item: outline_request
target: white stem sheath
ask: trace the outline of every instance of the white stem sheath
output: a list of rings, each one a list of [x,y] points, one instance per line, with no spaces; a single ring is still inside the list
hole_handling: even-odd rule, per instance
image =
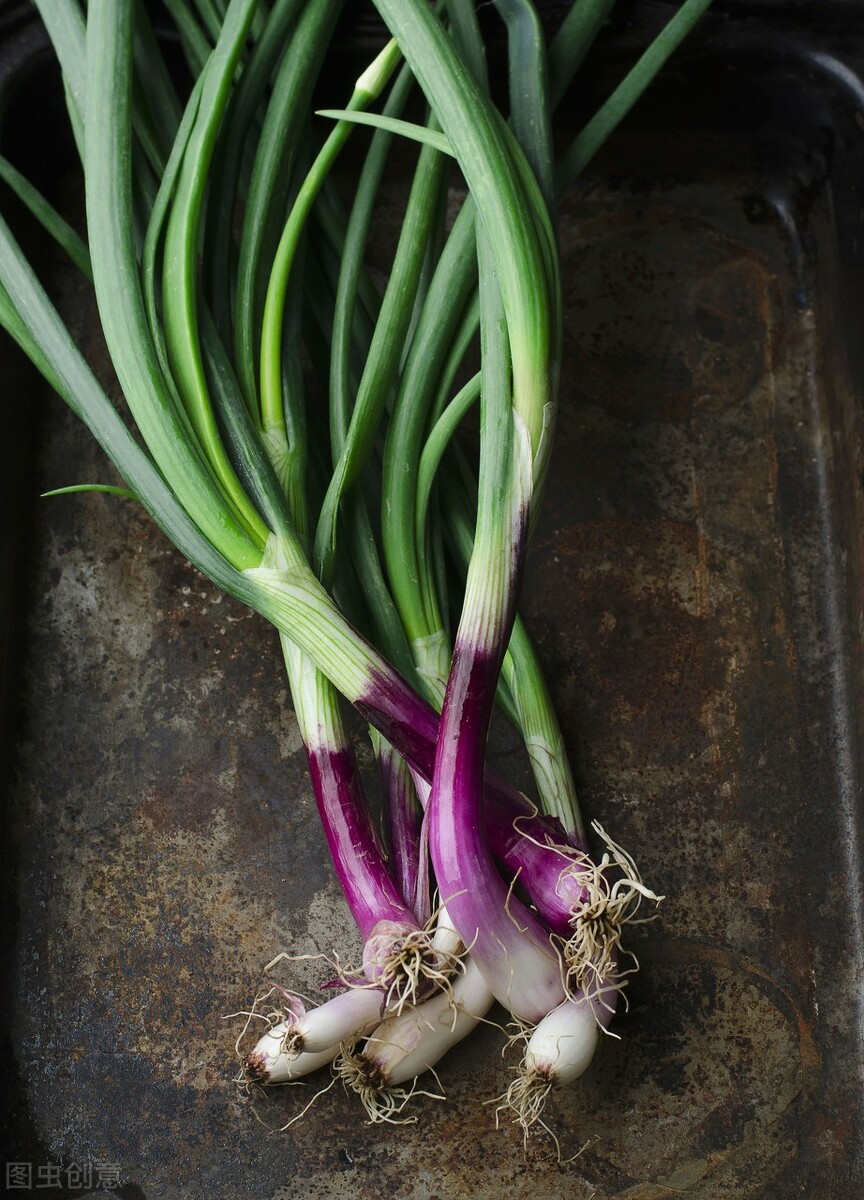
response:
[[[577,1000],[568,999],[539,1022],[528,1042],[523,1066],[526,1073],[544,1076],[557,1086],[572,1082],[586,1070],[592,1060],[597,1045],[601,1021],[608,1023],[608,1013],[604,1021],[598,1002],[581,997]]]
[[[386,1086],[399,1086],[422,1074],[436,1064],[450,1048],[469,1034],[492,1005],[494,999],[477,967],[470,958],[466,961],[464,972],[454,981],[452,993],[440,992],[424,1003],[382,1023],[367,1041],[362,1057],[374,1065]]]
[[[289,1055],[279,1051],[280,1040],[273,1036],[275,1029],[271,1033],[265,1034],[247,1058],[247,1071],[258,1081],[265,1084],[281,1084],[290,1082],[309,1074],[331,1063],[337,1054],[339,1046],[335,1045],[324,1051],[314,1053],[305,1051]]]
[[[353,988],[307,1012],[304,1034],[304,1050],[311,1052],[323,1051],[359,1035],[365,1035],[380,1021],[382,998],[381,992],[373,988]]]
[[[441,906],[438,910],[435,929],[432,938],[432,946],[435,951],[446,956],[457,956],[463,951],[463,944],[453,924],[445,907]]]
[[[368,1033],[380,1022],[382,993],[373,987],[349,990],[304,1013],[272,1027],[260,1038],[247,1060],[264,1082],[276,1083],[285,1082],[332,1061],[338,1051],[340,1043]],[[297,1065],[314,1059],[321,1059],[303,1070]]]
[[[411,774],[421,806],[424,810],[427,808],[431,791],[431,784],[416,771],[412,769]]]

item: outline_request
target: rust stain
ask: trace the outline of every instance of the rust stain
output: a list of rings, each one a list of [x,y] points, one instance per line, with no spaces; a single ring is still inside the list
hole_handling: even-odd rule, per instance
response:
[[[778,1006],[795,1026],[799,1041],[799,1050],[802,1067],[808,1075],[818,1077],[823,1062],[818,1048],[812,1017],[786,986],[766,970],[761,963],[727,947],[692,941],[670,941],[662,940],[651,949],[651,958],[658,962],[677,963],[684,961],[701,962],[725,968],[744,975],[755,982],[766,995],[782,1001]]]

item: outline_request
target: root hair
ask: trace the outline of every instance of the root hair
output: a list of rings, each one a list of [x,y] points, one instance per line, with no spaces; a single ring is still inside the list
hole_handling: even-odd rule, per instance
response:
[[[311,1098],[298,1113],[281,1126],[274,1126],[264,1119],[253,1102],[251,1110],[254,1117],[271,1135],[284,1132],[291,1126],[302,1119],[315,1103],[335,1086],[336,1078],[331,1078],[330,1082],[316,1091]],[[287,1087],[308,1086],[305,1080],[300,1079],[291,1081],[286,1081],[276,1086]],[[265,1097],[272,1100],[272,1092],[265,1092],[260,1088],[255,1087],[256,1092]]]
[[[343,1043],[333,1067],[335,1078],[341,1081],[346,1090],[353,1092],[358,1096],[371,1124],[385,1123],[398,1125],[416,1123],[418,1119],[416,1115],[406,1116],[402,1114],[412,1098],[419,1095],[434,1099],[443,1100],[445,1095],[422,1090],[416,1078],[410,1087],[390,1086],[381,1071],[357,1050],[358,1041],[349,1043]]]
[[[235,1041],[235,1055],[241,1060],[245,1058],[241,1045],[254,1021],[263,1021],[270,1029],[289,1020],[291,1016],[296,1015],[295,997],[279,984],[273,984],[265,991],[256,996],[250,1009],[224,1015],[223,1020],[245,1017],[245,1022]],[[271,1008],[266,1011],[259,1011],[259,1006],[270,1000],[274,993],[280,996],[287,1004],[284,1008]]]
[[[512,1122],[522,1130],[524,1146],[527,1150],[528,1136],[537,1127],[542,1128],[553,1139],[560,1162],[560,1144],[558,1138],[542,1118],[548,1097],[554,1086],[553,1080],[548,1073],[526,1068],[523,1063],[517,1070],[515,1077],[503,1094],[486,1103],[495,1105],[495,1118],[496,1128],[500,1126],[502,1112],[512,1116]]]
[[[607,850],[596,864],[585,854],[567,870],[576,874],[586,898],[572,917],[573,934],[563,944],[563,955],[568,974],[568,992],[579,991],[593,998],[612,990],[620,990],[626,977],[638,971],[638,961],[632,953],[623,949],[622,940],[626,927],[651,921],[657,915],[639,916],[640,910],[645,900],[658,904],[664,900],[645,885],[632,857],[608,836],[596,820],[591,826],[605,844]],[[631,965],[626,970],[621,967],[621,954],[626,955]]]
[[[440,951],[432,946],[429,930],[416,930],[400,939],[382,962],[377,982],[384,994],[383,1012],[387,1015],[400,1015],[405,1007],[419,1004],[433,991],[442,990],[452,998],[452,977],[464,969],[461,955]]]

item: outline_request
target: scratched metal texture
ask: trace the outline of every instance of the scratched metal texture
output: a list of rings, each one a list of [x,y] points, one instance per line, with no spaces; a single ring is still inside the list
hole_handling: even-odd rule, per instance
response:
[[[836,1198],[854,1195],[862,1170],[861,913],[862,580],[861,249],[862,40],[823,41],[791,28],[776,36],[747,21],[710,24],[560,210],[566,309],[565,367],[554,469],[527,576],[524,607],[560,710],[586,812],[633,852],[647,880],[666,897],[657,920],[631,937],[643,969],[629,988],[630,1003],[584,1078],[552,1099],[546,1117],[560,1144],[496,1123],[494,1103],[515,1064],[498,1029],[485,1027],[444,1062],[428,1089],[448,1099],[415,1098],[411,1125],[369,1126],[354,1099],[331,1086],[299,1121],[279,1133],[329,1080],[251,1098],[234,1088],[236,1017],[261,987],[261,968],[275,955],[349,955],[359,948],[323,848],[274,633],[187,567],[135,506],[99,494],[29,503],[28,615],[15,625],[14,781],[7,824],[12,901],[9,1161],[117,1166],[125,1199],[452,1200],[481,1197],[618,1200]],[[88,435],[53,400],[44,398],[33,496],[50,486],[111,477]],[[97,320],[84,292],[52,262],[54,286],[89,355],[101,362]],[[281,970],[281,978],[312,994],[329,969],[314,957]],[[635,35],[625,30],[597,59],[595,78],[614,77]],[[496,762],[521,780],[525,769],[512,734],[496,734]],[[39,391],[25,375],[7,375],[20,390]]]

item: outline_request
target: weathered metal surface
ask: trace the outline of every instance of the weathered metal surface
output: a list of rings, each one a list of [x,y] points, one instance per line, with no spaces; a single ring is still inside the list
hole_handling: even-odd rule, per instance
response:
[[[547,1116],[566,1160],[542,1132],[525,1144],[512,1125],[495,1129],[495,1104],[514,1064],[497,1029],[484,1028],[440,1066],[445,1101],[415,1098],[416,1124],[370,1127],[356,1102],[332,1086],[297,1123],[278,1133],[328,1080],[250,1100],[232,1085],[237,1018],[261,985],[261,967],[276,953],[323,955],[356,947],[314,817],[303,757],[272,632],[187,568],[134,506],[93,494],[38,505],[13,830],[18,845],[15,1052],[20,1071],[21,1131],[9,1159],[58,1164],[117,1164],[126,1197],[449,1199],[478,1196],[604,1198],[848,1196],[860,1173],[861,1069],[856,790],[861,702],[855,625],[861,576],[860,411],[852,383],[862,354],[839,335],[856,292],[844,289],[843,173],[829,180],[805,128],[777,153],[718,125],[696,135],[679,116],[681,81],[674,78],[643,122],[626,133],[562,210],[567,362],[555,471],[533,553],[524,601],[573,751],[585,809],[635,854],[648,882],[667,895],[659,919],[632,938],[643,969],[630,988],[630,1005],[584,1078],[552,1099]],[[40,486],[106,478],[87,434],[55,407],[45,429]],[[813,77],[799,80],[801,111],[836,105],[834,154],[839,159],[853,114],[843,94]],[[281,974],[311,993],[328,968],[307,959]],[[94,316],[66,284],[65,309],[81,312],[82,335],[94,349]],[[520,771],[511,737],[499,738],[499,762]],[[766,144],[787,100],[764,109]]]

